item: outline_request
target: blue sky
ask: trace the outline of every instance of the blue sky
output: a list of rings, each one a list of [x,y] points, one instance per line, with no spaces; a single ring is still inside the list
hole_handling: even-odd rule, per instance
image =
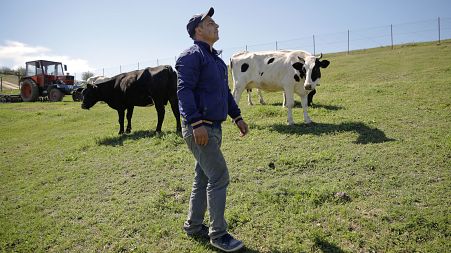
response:
[[[354,47],[369,47],[380,46],[387,42],[387,38],[371,34],[373,29],[377,35],[379,29],[386,35],[391,23],[396,28],[414,29],[407,41],[421,40],[420,32],[424,26],[435,27],[439,16],[443,20],[442,29],[442,38],[450,38],[451,8],[451,1],[445,0],[400,0],[396,1],[388,0],[369,1],[361,0],[286,1],[238,0],[216,1],[196,1],[168,0],[164,1],[140,0],[119,1],[103,0],[79,0],[75,1],[63,0],[0,0],[0,66],[16,67],[24,64],[25,61],[40,58],[62,61],[68,65],[69,72],[77,74],[77,78],[81,78],[81,72],[92,71],[101,74],[102,70],[111,75],[137,68],[138,61],[141,68],[158,64],[172,64],[175,57],[193,43],[186,31],[186,23],[193,14],[204,12],[212,5],[215,9],[214,19],[219,24],[220,40],[215,44],[215,48],[224,50],[223,58],[225,62],[232,53],[244,50],[247,44],[251,51],[275,48],[275,41],[279,41],[279,46],[306,50],[312,52],[312,35],[315,34],[318,41],[317,51],[346,51],[346,30],[351,30]],[[409,24],[419,24],[416,28],[409,28]],[[402,42],[398,37],[394,44]]]

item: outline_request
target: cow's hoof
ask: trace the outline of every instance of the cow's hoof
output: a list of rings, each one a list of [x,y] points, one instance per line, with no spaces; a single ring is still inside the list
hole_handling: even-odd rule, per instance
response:
[[[118,135],[123,135],[124,133],[124,131],[120,131],[119,130]]]
[[[131,129],[127,129],[125,133],[128,134],[132,133],[131,132]]]
[[[294,122],[287,122],[287,125],[291,126],[295,124]]]
[[[306,121],[305,124],[310,125],[314,123],[310,120],[311,121]]]

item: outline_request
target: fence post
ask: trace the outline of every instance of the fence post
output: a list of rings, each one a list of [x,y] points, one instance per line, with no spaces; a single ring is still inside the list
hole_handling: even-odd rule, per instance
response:
[[[440,17],[438,17],[438,44],[440,45],[441,41],[441,37],[440,34],[441,36],[440,31],[441,33],[440,28]]]
[[[393,42],[393,27],[391,23],[390,27],[391,29],[391,49],[393,50],[394,49]]]
[[[350,32],[348,28],[347,35],[347,53],[349,56],[350,44]]]
[[[138,64],[138,71],[140,69],[139,65],[139,61]]]
[[[245,46],[245,51],[247,52],[248,51],[247,46],[246,44]]]
[[[276,48],[276,52],[278,49],[278,42],[276,40],[275,44]]]
[[[159,66],[159,62],[158,58],[156,59],[157,65],[158,66]]]
[[[313,48],[314,56],[316,53],[315,39],[315,35],[313,33]]]

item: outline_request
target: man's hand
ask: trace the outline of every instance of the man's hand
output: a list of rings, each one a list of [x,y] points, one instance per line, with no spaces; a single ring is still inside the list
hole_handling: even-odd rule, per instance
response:
[[[207,130],[204,126],[200,126],[200,127],[193,129],[193,133],[195,141],[195,143],[201,146],[203,146],[207,145],[208,141],[208,134]]]
[[[245,122],[244,120],[241,120],[236,123],[236,124],[240,131],[240,136],[242,137],[246,135],[249,131],[248,126]]]

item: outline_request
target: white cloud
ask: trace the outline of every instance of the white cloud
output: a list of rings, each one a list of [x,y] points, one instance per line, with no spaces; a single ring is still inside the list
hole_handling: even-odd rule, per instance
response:
[[[16,68],[20,66],[24,66],[26,61],[30,61],[40,59],[62,62],[64,64],[68,66],[68,72],[72,73],[79,72],[92,71],[93,68],[89,66],[88,61],[83,59],[68,57],[70,56],[55,55],[51,53],[51,49],[45,47],[28,45],[24,43],[16,41],[5,41],[3,45],[0,43],[0,66],[5,66],[9,67]]]

